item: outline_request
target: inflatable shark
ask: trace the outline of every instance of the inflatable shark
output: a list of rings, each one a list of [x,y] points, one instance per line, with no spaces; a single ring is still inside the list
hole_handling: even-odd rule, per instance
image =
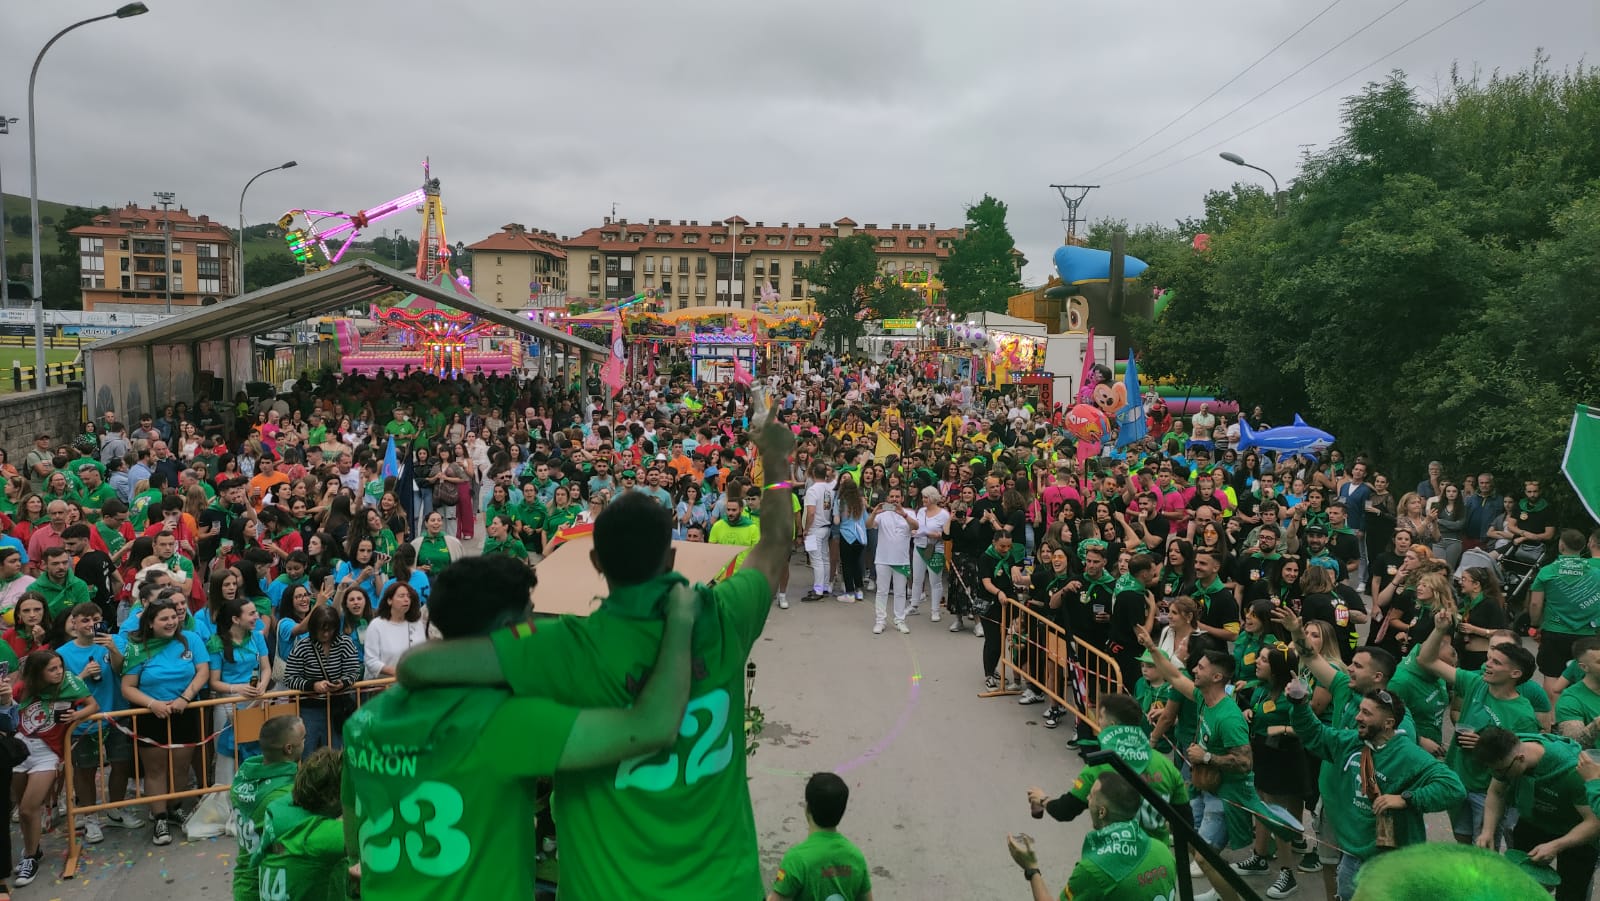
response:
[[[1255,431],[1241,417],[1239,438],[1236,449],[1240,452],[1253,448],[1269,451],[1294,454],[1323,451],[1334,443],[1334,437],[1324,431],[1308,426],[1297,413],[1292,425]]]

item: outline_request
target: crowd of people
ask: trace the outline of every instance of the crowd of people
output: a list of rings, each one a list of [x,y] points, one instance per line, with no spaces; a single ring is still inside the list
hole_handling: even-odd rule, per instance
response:
[[[145,797],[230,780],[241,823],[243,898],[314,879],[343,886],[348,855],[365,887],[410,896],[464,871],[478,854],[542,855],[539,805],[495,809],[495,843],[466,826],[462,806],[505,801],[505,786],[554,776],[563,892],[575,897],[751,897],[762,891],[739,730],[745,660],[771,609],[790,610],[790,554],[803,555],[796,603],[872,603],[871,631],[910,633],[918,617],[979,638],[971,652],[985,691],[1016,690],[1050,728],[1073,721],[1072,748],[1113,747],[1173,804],[1188,805],[1206,843],[1246,853],[1232,869],[1270,880],[1269,897],[1292,897],[1305,873],[1326,872],[1341,898],[1353,899],[1364,864],[1427,837],[1422,814],[1447,810],[1456,840],[1555,865],[1561,898],[1587,897],[1600,828],[1578,773],[1600,727],[1600,537],[1559,529],[1536,481],[1502,496],[1491,472],[1451,480],[1436,462],[1414,491],[1398,491],[1376,461],[1354,454],[1275,455],[1233,446],[1238,424],[1205,408],[1186,419],[1153,409],[1148,439],[1081,459],[1057,409],[943,377],[936,363],[903,355],[874,363],[815,352],[752,385],[696,385],[664,375],[600,400],[583,380],[319,375],[272,399],[177,403],[127,424],[107,410],[77,436],[40,435],[18,465],[0,456],[0,676],[14,706],[16,805],[23,846],[14,884],[35,880],[54,796],[71,789],[82,804],[126,799],[136,753]],[[1117,773],[1100,771],[1059,799],[1029,798],[1055,818],[1092,817],[1071,897],[1155,898],[1176,881],[1168,827]],[[533,561],[577,527],[591,528],[610,594],[594,617],[524,630]],[[842,788],[820,775],[806,791],[813,835],[769,887],[776,897],[811,897],[829,872],[841,897],[870,896],[865,861],[837,831]],[[741,546],[739,573],[675,606],[669,538]],[[228,727],[239,706],[280,686],[327,697],[236,750]],[[1014,655],[1050,626],[1112,658],[1124,691],[1112,692],[1042,655]],[[428,860],[409,850],[392,811],[445,784],[430,809],[457,812]],[[523,761],[487,760],[481,734],[504,727],[552,737]],[[693,679],[669,672],[675,620],[695,619]],[[1504,596],[1499,560],[1542,566],[1521,599]],[[144,828],[132,806],[78,819],[89,843],[108,825]],[[531,871],[482,873],[497,897],[532,897]],[[149,710],[125,726],[170,748],[135,741],[88,718],[133,706]],[[152,842],[170,843],[180,810],[163,798],[148,804]],[[668,848],[647,824],[705,818],[685,846]],[[398,675],[404,683],[353,709],[357,683]],[[1011,853],[1046,898],[1030,842],[1013,838]],[[60,758],[71,753],[77,783],[58,786]],[[233,699],[204,714],[189,705],[205,696]],[[672,746],[671,766],[640,750]],[[1146,894],[1115,893],[1132,877]]]

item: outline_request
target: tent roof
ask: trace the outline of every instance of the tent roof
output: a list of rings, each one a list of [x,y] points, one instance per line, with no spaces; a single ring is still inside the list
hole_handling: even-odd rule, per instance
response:
[[[168,318],[157,323],[93,342],[83,349],[93,351],[206,341],[231,336],[257,335],[352,306],[368,303],[390,291],[402,291],[577,350],[606,355],[604,348],[479,300],[469,294],[428,283],[369,260],[354,260],[222,302]]]

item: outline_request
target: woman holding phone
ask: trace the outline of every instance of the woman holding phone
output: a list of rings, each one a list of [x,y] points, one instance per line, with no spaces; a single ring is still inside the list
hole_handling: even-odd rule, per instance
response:
[[[353,696],[337,694],[349,689],[360,679],[363,664],[360,653],[350,639],[340,632],[340,614],[330,606],[317,605],[306,619],[309,638],[294,644],[285,667],[284,682],[285,688],[314,693],[324,697],[303,699],[299,711],[306,727],[305,755],[322,746],[343,747],[339,730],[353,703]]]

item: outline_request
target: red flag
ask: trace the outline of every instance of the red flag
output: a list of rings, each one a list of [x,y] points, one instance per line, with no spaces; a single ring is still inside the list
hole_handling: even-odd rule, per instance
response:
[[[743,386],[750,386],[753,382],[753,375],[743,364],[736,351],[734,358],[734,362],[733,381],[737,384]]]
[[[602,382],[610,388],[612,396],[619,393],[624,385],[624,363],[623,359],[624,349],[622,323],[620,313],[614,321],[609,355],[601,376]]]

